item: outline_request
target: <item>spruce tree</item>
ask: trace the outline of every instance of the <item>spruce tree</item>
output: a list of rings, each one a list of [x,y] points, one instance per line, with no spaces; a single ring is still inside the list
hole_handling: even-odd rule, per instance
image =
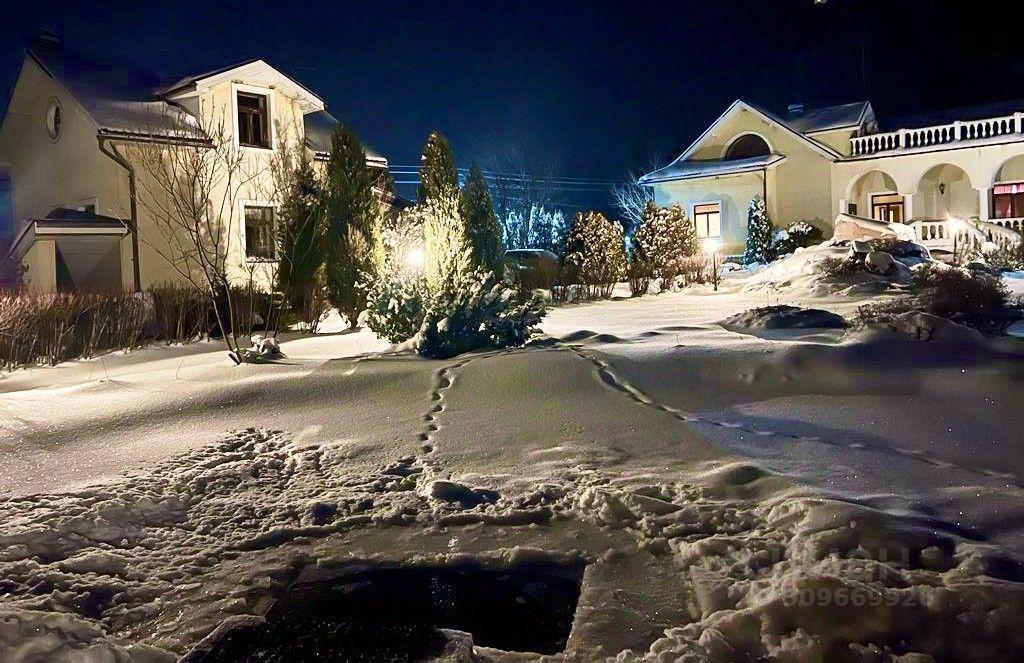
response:
[[[501,236],[501,230],[487,185],[481,170],[475,163],[471,168],[459,198],[459,211],[466,228],[472,250],[473,267],[482,267],[490,271],[500,274],[504,254]]]
[[[744,263],[767,263],[774,259],[774,255],[772,243],[773,228],[767,214],[764,199],[759,196],[755,196],[750,203],[748,211],[748,232],[745,251],[743,259]]]
[[[429,200],[437,200],[440,196],[449,195],[458,191],[458,177],[452,153],[447,139],[441,134],[434,132],[429,135],[423,151],[421,161],[420,182],[417,198],[418,202],[423,203]]]
[[[317,180],[310,161],[304,161],[290,175],[285,185],[284,195],[278,211],[280,257],[277,278],[277,289],[283,294],[286,306],[303,321],[311,324],[316,321],[305,318],[317,316],[321,311],[313,311],[313,300],[322,301],[322,285],[324,214],[323,188]]]
[[[347,319],[352,328],[356,327],[359,314],[366,308],[365,291],[357,286],[361,280],[377,273],[383,259],[381,235],[381,209],[372,189],[373,178],[367,165],[365,152],[356,135],[346,126],[339,124],[332,135],[331,152],[327,170],[326,195],[325,270],[328,299]]]

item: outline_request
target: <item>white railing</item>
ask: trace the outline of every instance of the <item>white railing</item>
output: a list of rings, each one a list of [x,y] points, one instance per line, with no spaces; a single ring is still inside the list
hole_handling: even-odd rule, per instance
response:
[[[1020,133],[1024,132],[1024,113],[1019,112],[1012,115],[971,121],[957,121],[950,124],[932,126],[915,129],[906,129],[851,138],[851,151],[853,156],[858,156],[894,150],[932,146],[960,141],[982,139]]]
[[[989,222],[996,225],[1016,231],[1018,233],[1024,232],[1024,217],[1015,217],[1011,218],[990,219]]]
[[[970,246],[975,249],[980,249],[987,242],[1003,247],[1013,246],[1021,240],[1021,235],[1017,230],[989,221],[961,221],[918,219],[909,224],[914,230],[916,240],[926,248],[951,251],[955,248]],[[997,221],[1010,221],[1008,218]]]

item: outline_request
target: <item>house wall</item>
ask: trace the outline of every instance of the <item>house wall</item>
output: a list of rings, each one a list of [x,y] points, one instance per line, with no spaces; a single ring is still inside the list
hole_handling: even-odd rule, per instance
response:
[[[723,253],[728,254],[742,253],[745,248],[748,205],[753,197],[762,194],[763,186],[761,173],[746,173],[720,178],[706,178],[660,184],[654,187],[655,203],[660,206],[668,206],[679,203],[685,211],[688,219],[692,219],[694,205],[704,203],[718,202],[721,206],[722,232],[721,239]]]
[[[127,178],[124,172],[98,149],[96,125],[65,88],[47,74],[31,57],[26,57],[12,93],[7,115],[0,133],[0,163],[6,163],[12,179],[15,230],[20,232],[26,219],[44,217],[56,207],[75,205],[87,200],[97,200],[97,213],[127,218],[115,211],[127,207],[128,193]],[[51,99],[57,99],[61,107],[61,132],[58,140],[51,139],[46,126],[46,116]]]
[[[211,200],[220,213],[222,241],[227,248],[227,273],[233,283],[246,283],[251,279],[262,288],[269,288],[275,279],[276,263],[251,259],[246,256],[244,210],[246,204],[277,207],[279,202],[272,170],[283,149],[303,151],[302,112],[298,102],[273,89],[245,85],[245,90],[268,95],[272,122],[271,144],[275,149],[265,150],[237,145],[237,114],[235,106],[235,83],[225,82],[202,92],[186,105],[200,117],[208,132],[217,136],[218,151],[226,157],[213,160],[223,166],[232,155],[238,155],[239,163],[233,184],[224,179],[212,191]],[[182,236],[155,198],[161,187],[153,183],[147,164],[152,162],[152,148],[135,146],[125,143],[122,148],[129,160],[136,167],[139,193],[138,217],[143,288],[163,283],[184,281],[181,271],[187,266],[178,247],[190,247],[188,238]],[[194,271],[195,278],[202,274]]]
[[[1002,181],[1024,181],[1024,141],[912,152],[836,162],[832,167],[833,215],[846,210],[846,204],[851,201],[858,203],[858,214],[870,215],[870,207],[863,207],[869,194],[876,190],[879,182],[895,185],[895,191],[903,195],[907,218],[940,218],[947,213],[988,219],[990,215],[990,192],[993,184]],[[938,183],[946,184],[946,194],[937,194]]]
[[[786,156],[785,161],[767,171],[767,211],[774,225],[780,228],[796,220],[807,220],[829,231],[833,219],[831,161],[792,133],[754,113],[743,109],[721,123],[696,151],[690,156],[690,160],[712,160],[721,158],[732,141],[746,133],[755,133],[765,139],[772,152]],[[692,203],[720,198],[728,203],[723,205],[723,245],[726,252],[739,252],[745,243],[748,204],[753,196],[762,194],[762,172],[715,178],[705,178],[654,185],[656,203],[667,204],[678,202],[684,206],[688,215],[692,215]]]
[[[817,133],[808,137],[833,149],[842,155],[849,156],[852,154],[852,147],[849,139],[857,132],[855,130],[847,129]]]
[[[22,281],[28,290],[35,293],[50,292],[56,289],[56,244],[54,240],[37,240],[26,252],[22,260],[22,265],[25,271],[22,276]]]

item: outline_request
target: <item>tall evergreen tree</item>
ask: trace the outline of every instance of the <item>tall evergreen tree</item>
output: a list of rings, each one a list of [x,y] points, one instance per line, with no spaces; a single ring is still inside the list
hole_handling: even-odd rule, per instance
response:
[[[775,258],[772,244],[773,228],[767,213],[764,199],[758,195],[751,200],[748,210],[748,232],[744,257],[744,263],[767,263]]]
[[[499,274],[504,254],[501,235],[501,228],[494,210],[492,200],[482,172],[475,163],[471,168],[459,198],[459,212],[466,227],[472,249],[474,267],[482,267]]]
[[[423,223],[425,263],[424,274],[428,288],[435,293],[453,288],[463,275],[472,269],[472,251],[466,226],[459,212],[459,194],[457,174],[449,144],[443,136],[433,132],[428,137],[423,151],[417,209]]]
[[[376,274],[383,260],[381,234],[381,209],[372,189],[374,179],[367,165],[365,152],[356,135],[345,125],[339,124],[332,135],[330,157],[327,169],[326,195],[325,270],[328,299],[347,319],[352,328],[356,327],[359,314],[366,308],[365,293],[357,284],[366,276]]]
[[[283,293],[288,308],[304,320],[311,311],[311,299],[322,297],[322,284],[324,215],[323,187],[317,180],[310,161],[304,161],[288,176],[284,186],[284,195],[278,211],[279,244],[280,251],[277,289]]]
[[[421,162],[420,181],[417,198],[418,202],[423,203],[429,200],[435,200],[444,195],[457,195],[458,187],[458,176],[450,146],[446,138],[437,132],[433,132],[429,135],[422,154]]]

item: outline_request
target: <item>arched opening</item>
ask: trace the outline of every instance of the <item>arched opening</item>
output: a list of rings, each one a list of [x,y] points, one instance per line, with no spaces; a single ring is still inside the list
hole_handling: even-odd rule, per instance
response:
[[[991,199],[990,218],[996,223],[1020,232],[1024,232],[1024,155],[1019,155],[1005,161],[996,173],[991,191]]]
[[[846,212],[858,216],[871,218],[887,222],[904,222],[906,218],[904,197],[898,193],[896,182],[889,174],[874,169],[862,175],[853,182],[848,191]]]
[[[728,161],[770,155],[770,148],[765,140],[756,134],[745,134],[734,140],[728,147],[724,159]]]
[[[941,164],[931,168],[925,172],[920,181],[915,196],[915,217],[933,220],[945,220],[951,217],[963,219],[979,218],[980,201],[978,192],[973,186],[969,176],[962,168],[951,164]]]

